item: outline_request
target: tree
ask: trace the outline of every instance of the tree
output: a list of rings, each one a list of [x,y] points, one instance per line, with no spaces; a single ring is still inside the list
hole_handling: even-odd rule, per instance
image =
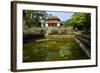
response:
[[[82,30],[86,32],[90,31],[91,23],[91,15],[92,14],[88,13],[77,12],[73,14],[69,20],[67,20],[64,22],[64,26],[73,26],[74,29],[78,28],[76,29],[78,30]]]
[[[41,25],[41,20],[45,20],[47,15],[46,11],[39,11],[27,10],[23,10],[23,20],[24,26],[27,26],[28,28],[33,27],[40,27]]]
[[[67,20],[62,22],[62,23],[64,27],[68,26],[72,26],[72,20],[70,19]]]
[[[83,24],[84,29],[82,29],[86,32],[90,32],[91,28],[90,30],[91,26],[91,14],[89,13],[85,13],[85,18]]]
[[[83,30],[83,26],[84,18],[84,13],[74,13],[74,16],[73,14],[72,19],[73,27],[78,29],[79,30]]]

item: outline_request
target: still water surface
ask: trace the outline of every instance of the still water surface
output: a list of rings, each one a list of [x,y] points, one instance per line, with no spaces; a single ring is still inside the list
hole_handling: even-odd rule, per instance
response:
[[[32,42],[26,43],[24,43],[23,48],[23,62],[31,62],[46,61],[51,61],[66,60],[77,60],[84,59],[88,59],[87,55],[85,53],[79,45],[74,39],[75,38],[68,38],[66,39],[40,39]]]

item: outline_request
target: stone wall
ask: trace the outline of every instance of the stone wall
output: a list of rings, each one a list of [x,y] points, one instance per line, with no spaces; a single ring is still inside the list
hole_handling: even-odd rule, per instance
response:
[[[50,36],[45,36],[45,38],[52,39],[63,39],[70,38],[74,38],[74,35],[48,35]]]
[[[82,35],[76,35],[75,38],[76,42],[79,43],[80,47],[82,48],[89,58],[91,58],[91,40],[90,36]]]

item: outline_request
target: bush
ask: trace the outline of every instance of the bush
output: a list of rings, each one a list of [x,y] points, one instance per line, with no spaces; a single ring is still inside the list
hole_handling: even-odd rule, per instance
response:
[[[52,36],[54,34],[58,34],[58,31],[54,29],[51,31]]]
[[[64,29],[60,29],[62,30],[59,30],[59,35],[66,35],[67,33],[68,32]]]
[[[46,30],[43,28],[28,28],[26,31],[25,29],[23,33],[26,34],[45,34]]]

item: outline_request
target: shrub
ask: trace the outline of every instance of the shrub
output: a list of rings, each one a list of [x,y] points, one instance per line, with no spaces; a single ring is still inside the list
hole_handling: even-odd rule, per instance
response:
[[[54,29],[51,31],[51,34],[58,34],[58,31]]]
[[[25,29],[23,33],[26,34],[45,34],[46,30],[43,28],[28,28],[26,31]]]

